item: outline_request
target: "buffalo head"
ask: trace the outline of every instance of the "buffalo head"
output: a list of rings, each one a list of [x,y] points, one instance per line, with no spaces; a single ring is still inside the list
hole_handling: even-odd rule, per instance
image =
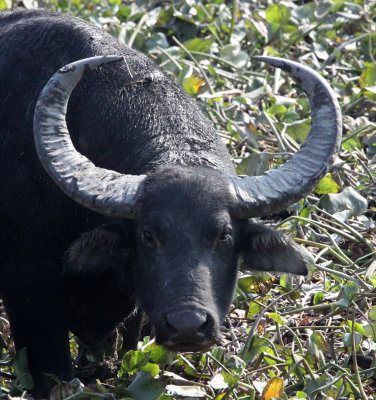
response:
[[[117,296],[133,297],[140,303],[156,330],[156,341],[174,350],[203,350],[220,340],[220,325],[229,309],[236,284],[238,265],[249,269],[307,274],[307,266],[302,250],[290,239],[270,229],[254,223],[248,218],[263,215],[283,209],[309,192],[326,173],[338,150],[341,136],[341,122],[339,106],[328,84],[315,72],[294,62],[265,57],[259,59],[286,70],[298,80],[306,91],[312,107],[312,127],[305,145],[282,167],[258,177],[236,177],[208,167],[163,165],[146,175],[127,175],[97,167],[74,149],[65,121],[66,109],[70,94],[84,72],[105,63],[122,59],[116,55],[82,60],[64,68],[55,74],[42,92],[36,110],[34,122],[35,142],[40,159],[49,174],[65,193],[83,206],[112,217],[120,218],[117,228],[103,226],[81,237],[69,250],[66,269],[73,277],[82,267],[98,277],[98,271],[110,281],[108,291],[117,290],[109,304],[108,311],[122,302]],[[108,326],[117,324],[120,318],[118,310],[109,312]],[[124,310],[120,314],[132,311]]]

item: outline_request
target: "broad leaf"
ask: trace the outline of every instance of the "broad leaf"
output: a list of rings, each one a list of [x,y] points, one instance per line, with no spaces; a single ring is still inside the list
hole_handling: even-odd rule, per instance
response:
[[[150,374],[146,372],[138,372],[133,382],[129,385],[128,390],[132,395],[134,400],[156,400],[160,397],[164,390],[157,379],[152,378]]]
[[[237,167],[237,171],[238,175],[258,176],[262,175],[265,171],[269,170],[269,158],[268,154],[263,153],[257,154],[252,152],[248,157],[243,159]]]
[[[281,325],[286,325],[287,321],[277,313],[266,313],[266,315]]]
[[[261,400],[269,400],[275,398],[279,398],[282,396],[284,388],[284,383],[282,378],[278,377],[272,377],[267,383],[266,387],[265,387],[262,395]]]
[[[340,188],[338,184],[334,181],[331,174],[327,174],[324,178],[322,178],[318,185],[317,185],[315,189],[316,193],[321,194],[336,193],[338,192]]]
[[[26,346],[17,350],[13,364],[14,369],[17,377],[17,383],[24,389],[31,390],[34,386],[34,382],[29,369],[28,356]]]
[[[266,19],[269,23],[273,23],[282,25],[288,22],[290,18],[291,14],[289,8],[282,4],[272,4],[267,8],[266,13]]]
[[[359,83],[362,88],[364,88],[367,86],[371,86],[375,85],[376,79],[376,65],[373,63],[366,62],[365,64],[365,68],[363,69],[359,79]]]
[[[234,44],[231,44],[224,46],[220,49],[220,53],[221,57],[229,61],[233,64],[234,64],[239,68],[244,68],[247,64],[249,60],[249,57],[247,53],[242,50],[241,49],[240,45]]]
[[[328,213],[333,214],[345,210],[351,210],[355,216],[359,215],[360,213],[368,208],[368,203],[366,199],[358,193],[351,187],[346,187],[341,193],[335,194],[327,194],[320,199],[320,204]]]
[[[184,88],[189,95],[196,95],[199,91],[205,84],[205,81],[200,77],[194,74],[184,79],[182,84]]]

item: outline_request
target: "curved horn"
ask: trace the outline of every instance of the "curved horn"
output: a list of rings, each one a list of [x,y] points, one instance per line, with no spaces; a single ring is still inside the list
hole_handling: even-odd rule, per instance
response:
[[[131,218],[135,216],[134,203],[135,194],[145,178],[145,175],[127,175],[97,167],[84,156],[77,152],[72,143],[65,119],[69,98],[76,85],[85,73],[107,63],[123,60],[122,56],[100,56],[81,60],[68,65],[56,72],[43,89],[39,97],[34,116],[34,138],[37,152],[41,162],[48,173],[63,192],[83,206],[106,215],[124,218]]]
[[[273,57],[258,57],[254,59],[267,63],[284,70],[291,74],[303,88],[307,95],[312,109],[311,128],[306,141],[287,163],[276,170],[271,170],[259,177],[246,177],[228,176],[237,201],[235,206],[234,213],[238,218],[247,218],[265,215],[282,210],[291,204],[297,201],[312,190],[327,172],[329,167],[333,162],[339,150],[342,133],[342,120],[340,108],[334,93],[327,82],[315,71],[296,62]]]

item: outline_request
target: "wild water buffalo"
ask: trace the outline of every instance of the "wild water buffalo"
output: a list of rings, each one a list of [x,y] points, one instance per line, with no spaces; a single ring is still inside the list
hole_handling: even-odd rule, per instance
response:
[[[68,328],[89,344],[101,341],[125,316],[131,318],[139,304],[155,328],[156,341],[174,350],[203,350],[220,341],[220,327],[232,300],[239,266],[248,269],[306,274],[307,266],[302,250],[290,239],[249,219],[283,209],[309,192],[326,172],[339,148],[341,133],[341,118],[338,104],[328,84],[315,72],[294,62],[264,57],[257,59],[288,71],[306,91],[312,108],[312,127],[306,142],[295,156],[282,167],[259,177],[237,177],[228,154],[210,122],[206,120],[195,103],[174,80],[167,76],[147,57],[125,46],[96,27],[76,18],[51,12],[30,10],[0,12],[0,99],[1,247],[0,292],[6,306],[17,349],[26,347],[37,396],[46,395],[48,389],[43,376],[44,371],[65,379],[71,377],[71,363],[68,342]],[[135,341],[135,333],[125,340]],[[64,66],[49,82],[50,76]]]

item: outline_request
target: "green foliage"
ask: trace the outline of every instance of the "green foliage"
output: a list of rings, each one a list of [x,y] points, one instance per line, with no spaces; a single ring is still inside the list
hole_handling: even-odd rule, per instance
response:
[[[34,386],[34,382],[32,377],[30,373],[28,359],[27,350],[26,348],[22,348],[17,351],[15,358],[13,362],[13,367],[17,378],[14,382],[11,392],[14,395],[21,394],[25,390],[31,390]]]
[[[361,88],[365,88],[368,86],[376,86],[376,66],[374,63],[366,62],[359,79],[359,83]]]
[[[146,339],[135,350],[124,354],[120,344],[117,353],[122,356],[119,375],[95,387],[96,392],[84,392],[81,386],[67,384],[59,389],[61,393],[79,398],[158,399],[201,398],[213,399],[260,399],[266,384],[277,376],[283,399],[309,399],[332,398],[364,399],[373,395],[372,372],[363,372],[361,367],[351,370],[348,361],[352,351],[368,355],[376,350],[376,300],[373,294],[376,283],[376,237],[375,233],[376,191],[376,36],[374,25],[375,1],[312,1],[307,3],[292,1],[181,0],[177,1],[79,0],[44,0],[47,8],[77,16],[100,26],[123,42],[146,53],[177,79],[197,102],[227,144],[239,174],[258,175],[283,165],[304,141],[310,128],[310,106],[301,88],[285,75],[252,60],[253,55],[267,54],[299,61],[314,68],[330,82],[342,107],[344,132],[338,158],[330,172],[318,185],[315,192],[282,214],[270,216],[264,221],[284,231],[311,253],[314,266],[309,278],[300,287],[295,278],[242,275],[227,324],[223,344],[203,354],[174,354]],[[0,365],[3,371],[0,386],[8,390],[14,381],[13,371],[17,371],[16,396],[32,385],[22,350],[12,367],[13,349],[4,312],[0,317]],[[0,9],[11,7],[9,1],[0,0]],[[72,346],[72,355],[77,356],[77,346]]]
[[[315,190],[316,193],[320,194],[337,193],[340,187],[339,186],[333,179],[331,174],[329,174],[323,178],[322,179],[317,186]]]
[[[150,374],[146,372],[138,372],[133,382],[129,385],[128,390],[131,394],[134,400],[155,400],[159,399],[161,395],[164,391],[164,389],[160,383],[156,380],[152,378]]]
[[[203,79],[196,75],[191,75],[183,80],[182,85],[188,94],[192,96],[197,94],[198,93],[200,89],[205,83]]]
[[[363,211],[367,210],[368,206],[368,201],[351,187],[345,187],[341,193],[337,194],[325,194],[320,200],[320,206],[325,210],[331,214],[346,210],[350,210],[354,216],[358,215]]]
[[[277,323],[281,325],[284,325],[288,322],[277,313],[266,313],[266,315]]]
[[[290,19],[291,15],[289,8],[282,4],[271,4],[266,10],[266,21],[272,24],[276,24],[283,25],[287,23]]]
[[[3,10],[8,8],[8,5],[6,1],[4,0],[0,0],[0,10]]]

